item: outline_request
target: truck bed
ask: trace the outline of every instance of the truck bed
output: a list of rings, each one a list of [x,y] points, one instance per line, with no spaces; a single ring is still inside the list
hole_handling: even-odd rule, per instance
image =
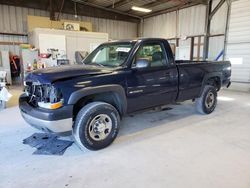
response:
[[[197,98],[201,92],[203,81],[205,77],[206,76],[210,75],[210,76],[216,73],[220,73],[220,78],[217,79],[221,81],[220,86],[224,86],[227,85],[230,79],[231,71],[230,66],[230,62],[228,61],[195,61],[181,60],[177,60],[176,63],[179,75],[179,90],[177,98],[177,101],[183,101],[188,99]]]

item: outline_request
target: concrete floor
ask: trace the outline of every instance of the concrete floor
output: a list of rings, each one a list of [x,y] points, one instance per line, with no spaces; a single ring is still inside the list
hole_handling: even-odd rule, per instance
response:
[[[220,91],[218,105],[216,111],[210,115],[200,115],[195,112],[194,105],[190,102],[186,102],[181,105],[172,106],[172,110],[156,112],[149,112],[125,118],[122,124],[119,136],[111,146],[99,151],[81,151],[74,145],[67,150],[63,156],[46,156],[32,155],[34,149],[22,144],[22,140],[37,131],[30,127],[22,120],[17,107],[12,107],[0,112],[0,187],[7,188],[23,187],[28,188],[72,187],[77,188],[120,187],[133,188],[137,187],[188,188],[250,188],[250,94],[227,91]]]

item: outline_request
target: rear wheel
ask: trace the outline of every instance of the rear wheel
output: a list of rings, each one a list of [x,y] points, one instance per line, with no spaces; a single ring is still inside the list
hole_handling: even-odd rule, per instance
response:
[[[208,85],[206,86],[205,86],[201,95],[200,98],[196,99],[196,108],[199,113],[204,114],[209,114],[213,112],[216,107],[217,103],[217,91],[215,87],[213,86]]]
[[[73,135],[75,139],[76,143],[81,149],[85,147],[91,150],[98,150],[106,147],[113,142],[117,135],[119,130],[120,118],[119,114],[115,108],[111,105],[107,103],[101,102],[93,102],[88,104],[81,109],[78,114],[75,121],[73,129]]]

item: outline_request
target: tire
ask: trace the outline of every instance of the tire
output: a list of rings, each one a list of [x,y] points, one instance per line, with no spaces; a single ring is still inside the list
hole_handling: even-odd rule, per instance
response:
[[[202,94],[201,94],[200,98],[196,99],[196,108],[199,113],[204,114],[209,114],[213,112],[216,107],[217,103],[217,91],[215,87],[208,85],[206,85],[203,90]]]
[[[107,103],[101,102],[93,102],[88,104],[81,109],[77,115],[73,128],[73,136],[77,145],[82,149],[86,148],[90,150],[97,150],[102,149],[108,146],[113,142],[117,135],[119,130],[120,122],[120,117],[118,112],[115,107]]]

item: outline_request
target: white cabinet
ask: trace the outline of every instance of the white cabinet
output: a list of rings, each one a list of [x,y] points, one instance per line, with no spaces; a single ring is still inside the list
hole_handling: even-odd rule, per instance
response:
[[[75,60],[75,52],[78,51],[85,51],[89,52],[102,43],[107,42],[108,40],[108,34],[106,33],[91,32],[73,31],[60,30],[50,29],[36,28],[30,33],[29,34],[29,43],[33,45],[40,50],[41,53],[45,53],[46,49],[52,48],[57,49],[63,51],[64,49],[67,56],[68,57],[66,58],[70,60],[70,64],[74,64]]]

